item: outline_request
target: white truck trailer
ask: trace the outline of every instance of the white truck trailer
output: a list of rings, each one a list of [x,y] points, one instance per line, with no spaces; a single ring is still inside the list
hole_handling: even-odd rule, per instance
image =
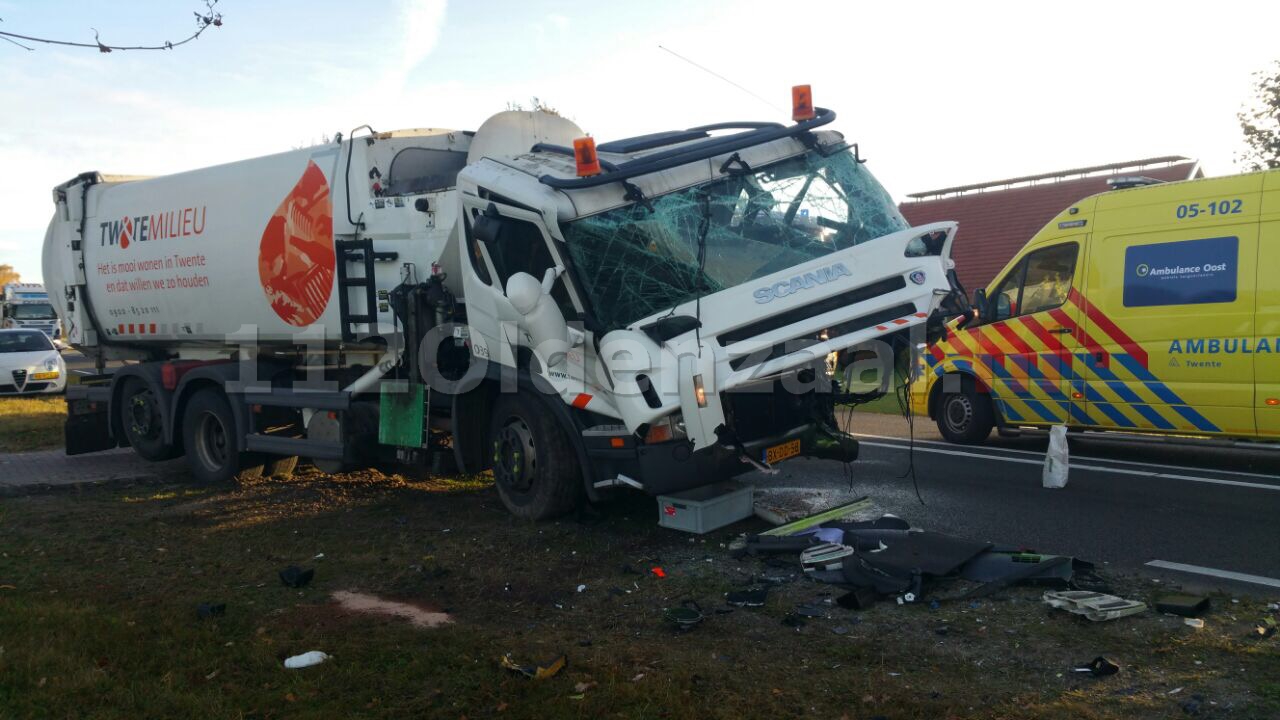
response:
[[[41,331],[58,345],[62,345],[61,332],[58,316],[50,302],[46,289],[42,284],[14,282],[4,285],[2,298],[0,298],[0,329],[37,329]]]
[[[54,188],[55,213],[44,244],[44,277],[72,342],[101,369],[68,392],[67,453],[74,454],[127,445],[151,460],[185,454],[195,477],[208,481],[290,469],[300,455],[328,470],[390,461],[470,473],[492,469],[502,502],[519,517],[547,518],[622,486],[657,494],[699,486],[801,454],[856,458],[856,442],[836,427],[827,357],[871,340],[940,324],[940,306],[961,303],[949,254],[954,222],[911,228],[841,134],[821,129],[836,117],[830,110],[802,107],[795,124],[731,122],[594,144],[572,121],[544,113],[503,112],[473,132],[430,129],[355,134],[324,145],[162,177],[142,178],[86,173]],[[108,371],[110,359],[136,360]]]

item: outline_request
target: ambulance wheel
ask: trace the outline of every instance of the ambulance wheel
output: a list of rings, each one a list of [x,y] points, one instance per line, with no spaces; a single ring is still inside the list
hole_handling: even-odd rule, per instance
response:
[[[164,423],[159,400],[144,380],[137,377],[131,377],[124,380],[119,403],[120,423],[127,441],[138,455],[149,461],[159,461],[173,458],[181,454],[178,448],[164,441]]]
[[[544,520],[563,515],[574,508],[583,491],[581,474],[575,453],[568,437],[556,421],[551,411],[538,400],[524,393],[500,395],[494,405],[489,436],[494,477],[500,499],[509,511],[517,517],[530,520]]]
[[[961,444],[982,444],[989,435],[994,425],[994,415],[989,395],[979,392],[974,381],[965,376],[961,382],[960,392],[944,393],[937,408],[936,421],[941,435],[950,442]]]
[[[238,451],[235,419],[228,401],[220,391],[212,388],[197,390],[187,402],[183,412],[182,432],[189,468],[198,481],[204,483],[220,483],[232,480],[246,480],[261,476],[263,467],[261,458]]]

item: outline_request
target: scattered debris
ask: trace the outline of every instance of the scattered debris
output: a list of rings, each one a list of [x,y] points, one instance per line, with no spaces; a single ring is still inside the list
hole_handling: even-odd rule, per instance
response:
[[[706,618],[701,608],[695,601],[690,600],[685,602],[682,606],[667,608],[664,612],[665,619],[674,625],[678,631],[688,631],[702,622]]]
[[[726,594],[726,601],[728,604],[740,607],[760,607],[764,606],[768,592],[768,587],[760,587],[746,590],[732,591]]]
[[[1197,629],[1204,628],[1205,624],[1203,619],[1194,617],[1188,617],[1184,619],[1184,624],[1190,627]]]
[[[305,653],[287,658],[284,662],[284,667],[288,669],[298,669],[312,666],[320,664],[333,657],[321,651],[310,651]]]
[[[876,598],[875,592],[871,588],[861,587],[853,590],[837,598],[836,602],[839,606],[847,609],[864,610],[874,605]]]
[[[654,575],[659,578],[665,578],[666,574],[662,567],[656,566],[651,568],[650,572]]]
[[[544,665],[521,665],[513,661],[510,652],[500,658],[500,664],[504,668],[520,674],[530,679],[541,680],[553,677],[561,671],[567,664],[567,656],[562,654]]]
[[[823,608],[808,604],[797,604],[794,609],[795,614],[802,617],[819,618],[826,617],[826,612]]]
[[[201,619],[206,619],[225,616],[226,608],[225,603],[202,603],[196,607],[197,617]]]
[[[310,583],[314,576],[314,569],[310,568],[304,569],[296,565],[292,565],[287,567],[279,572],[279,577],[283,584],[292,588],[300,588],[304,587]]]
[[[872,504],[869,498],[865,496],[848,503],[780,525],[762,534],[773,536],[790,536],[827,522],[851,519],[872,510]],[[769,510],[762,507],[762,503],[758,501],[756,505],[756,513],[768,521],[772,521]],[[772,513],[774,518],[778,517],[778,513]]]
[[[454,622],[448,613],[428,609],[408,603],[389,601],[369,594],[347,591],[336,591],[330,596],[345,609],[355,612],[386,615],[403,618],[410,621],[412,625],[422,628],[432,628]]]
[[[1094,677],[1103,677],[1117,674],[1120,670],[1119,665],[1107,658],[1102,656],[1098,656],[1088,663],[1073,668],[1074,672],[1081,673],[1085,672],[1089,673]]]
[[[1155,602],[1155,609],[1160,612],[1191,618],[1198,617],[1209,609],[1210,601],[1209,597],[1180,593],[1159,596]]]
[[[599,684],[594,681],[590,681],[588,682],[580,682],[575,685],[575,693],[581,694],[591,689],[595,688]]]
[[[1255,628],[1256,634],[1263,638],[1271,637],[1277,633],[1277,623],[1275,619],[1270,617],[1264,617],[1260,623]]]
[[[586,591],[588,585],[584,584],[579,584],[576,589],[577,593],[582,593]]]
[[[1145,603],[1129,600],[1112,595],[1088,591],[1050,591],[1043,594],[1043,601],[1052,607],[1083,616],[1096,622],[1112,620],[1144,612],[1146,608]]]

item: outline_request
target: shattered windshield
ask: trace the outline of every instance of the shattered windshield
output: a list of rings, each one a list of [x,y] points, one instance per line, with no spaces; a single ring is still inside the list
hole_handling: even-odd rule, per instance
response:
[[[614,329],[708,293],[713,293],[909,227],[880,183],[845,150],[828,157],[812,152],[758,169],[744,169],[714,182],[651,199],[652,211],[640,203],[570,222],[564,228],[568,248],[595,315],[605,329]],[[704,256],[700,269],[700,248]]]

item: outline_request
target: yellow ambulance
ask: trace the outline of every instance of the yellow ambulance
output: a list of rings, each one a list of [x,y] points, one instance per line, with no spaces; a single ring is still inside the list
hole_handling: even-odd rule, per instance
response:
[[[988,287],[975,293],[976,318],[950,323],[943,339],[924,349],[920,375],[911,387],[913,412],[934,418],[943,436],[954,443],[981,443],[994,427],[1066,425],[1075,429],[1209,436],[1261,440],[1280,438],[1280,170],[1115,190],[1089,197],[1065,209],[1028,242]]]

